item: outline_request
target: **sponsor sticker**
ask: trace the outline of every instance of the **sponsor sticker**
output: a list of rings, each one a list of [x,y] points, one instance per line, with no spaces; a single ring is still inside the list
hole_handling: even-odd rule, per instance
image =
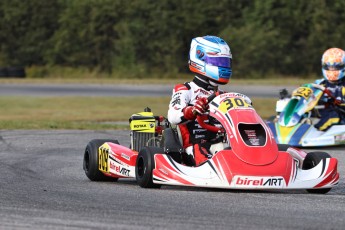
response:
[[[117,163],[111,163],[110,166],[111,169],[115,171],[115,173],[121,175],[129,177],[130,170],[126,168],[116,164]]]
[[[205,90],[201,88],[199,88],[193,92],[196,94],[199,93],[199,92],[203,94],[204,95],[210,95],[210,92]],[[197,96],[196,99],[199,99],[201,97]]]
[[[345,134],[341,135],[338,135],[334,137],[335,143],[338,143],[336,144],[341,143],[345,143]]]
[[[108,173],[109,171],[109,165],[108,161],[109,155],[109,150],[106,146],[102,145],[98,150],[98,163],[99,161],[98,169],[103,172]]]
[[[245,134],[247,135],[248,139],[251,144],[251,145],[255,146],[259,146],[260,145],[259,140],[259,139],[256,134],[256,131],[254,130],[244,130]]]
[[[143,120],[133,120],[130,124],[130,126],[131,130],[141,132],[150,132],[154,133],[155,131],[155,120],[153,119],[145,119]]]
[[[129,161],[130,161],[130,157],[127,155],[123,153],[121,153],[121,157]]]
[[[259,177],[241,176],[234,176],[232,180],[231,185],[235,187],[242,188],[259,188],[257,187],[266,188],[281,188],[285,186],[285,182],[283,178],[284,177]]]

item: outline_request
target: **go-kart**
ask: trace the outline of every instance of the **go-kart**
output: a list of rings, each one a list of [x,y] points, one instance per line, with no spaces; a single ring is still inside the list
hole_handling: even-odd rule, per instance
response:
[[[221,142],[217,144],[218,148],[208,160],[199,166],[192,166],[183,160],[184,149],[181,144],[177,130],[169,125],[155,125],[162,120],[149,113],[140,113],[131,117],[131,147],[122,146],[115,140],[93,140],[88,143],[84,155],[84,169],[87,176],[90,180],[116,180],[120,178],[136,178],[137,183],[144,188],[158,188],[162,185],[171,185],[205,187],[229,189],[258,189],[262,190],[277,189],[305,189],[311,193],[326,193],[339,182],[339,174],[337,170],[337,160],[324,152],[313,152],[307,153],[301,150],[285,145],[277,145],[269,128],[242,94],[236,93],[226,93],[218,95],[212,95],[208,98],[209,104],[208,116],[216,120],[220,125],[214,126],[207,122],[207,117],[198,115],[197,119],[201,127],[217,133]]]
[[[282,91],[280,99],[276,104],[276,110],[277,114],[274,118],[267,122],[278,144],[286,144],[297,147],[305,147],[309,146],[313,147],[322,146],[332,146],[345,144],[345,124],[340,124],[334,125],[325,131],[320,131],[313,126],[320,120],[318,111],[326,106],[319,103],[320,99],[326,90],[324,86],[311,83],[313,84],[306,84],[299,87],[293,91],[291,96],[289,96],[287,91]],[[345,116],[345,111],[340,107],[335,104],[330,104],[341,116]],[[329,92],[326,93],[332,102],[336,98]]]

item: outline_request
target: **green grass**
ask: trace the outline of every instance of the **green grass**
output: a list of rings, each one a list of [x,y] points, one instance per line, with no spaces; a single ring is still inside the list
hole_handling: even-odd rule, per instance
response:
[[[0,118],[0,129],[92,129],[96,130],[115,129],[128,129],[128,119],[132,114],[143,111],[145,107],[150,107],[154,114],[166,116],[170,97],[164,97],[155,98],[151,97],[131,98],[126,97],[122,98],[114,97],[11,97],[0,97],[0,105],[1,109]],[[274,114],[275,99],[252,98],[254,106],[258,112],[264,119]]]
[[[168,79],[158,79],[153,78],[147,79],[127,79],[105,78],[26,78],[22,79],[12,78],[0,78],[0,84],[63,84],[99,84],[103,85],[114,84],[132,84],[136,85],[147,84],[172,84],[172,85],[183,82],[189,81],[192,79],[192,75],[189,75],[182,78]],[[286,77],[282,78],[276,77],[278,78],[260,79],[240,79],[232,78],[229,83],[235,85],[275,85],[279,86],[296,85],[300,85],[305,83],[314,82],[316,78],[303,78]]]
[[[0,119],[0,129],[98,129],[102,130],[107,129],[128,129],[128,119],[133,114],[142,111],[147,106],[151,108],[155,115],[161,115],[166,116],[170,98],[166,97],[152,98],[153,97],[129,98],[106,97],[11,97],[0,97],[0,104],[1,108]],[[22,79],[10,78],[0,78],[0,84],[98,84],[102,85],[119,84],[133,84],[137,85],[146,84],[168,84],[172,85],[183,82],[189,81],[193,78],[193,74],[179,74],[177,78],[171,74],[146,76],[148,74],[137,72],[142,77],[137,78],[118,72],[111,75],[103,74],[86,69],[76,68],[52,67],[31,67],[27,69],[27,78]],[[296,86],[308,82],[312,82],[320,76],[307,76],[303,78],[294,76],[271,75],[263,79],[245,79],[235,74],[228,83],[234,85],[276,85],[283,86],[292,85]],[[275,114],[275,104],[276,98],[251,98],[258,113],[265,119]]]
[[[103,83],[108,84],[128,83],[133,84],[140,83],[178,83],[191,80],[193,76],[193,73],[180,73],[155,70],[148,71],[147,69],[139,65],[129,70],[126,68],[117,68],[112,71],[112,73],[99,72],[97,68],[92,69],[83,67],[51,66],[34,66],[26,67],[26,72],[27,78],[21,80],[32,82],[60,82]],[[266,74],[263,76],[247,76],[249,75],[241,76],[234,69],[234,73],[230,81],[234,84],[260,84],[281,85],[298,84],[313,81],[318,78],[321,78],[321,71],[319,76],[288,76],[274,73]],[[180,77],[178,80],[176,76]]]

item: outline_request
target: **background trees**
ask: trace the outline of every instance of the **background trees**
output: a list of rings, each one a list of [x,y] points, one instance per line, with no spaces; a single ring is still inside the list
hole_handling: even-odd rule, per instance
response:
[[[315,0],[311,1],[299,0],[294,1],[286,0],[221,0],[217,1],[205,0],[163,0],[159,1],[151,0],[34,0],[27,1],[12,0],[1,0],[0,5],[0,66],[64,66],[76,68],[83,67],[107,73],[121,71],[134,76],[144,77],[153,74],[176,74],[188,71],[187,64],[190,41],[194,36],[211,35],[219,35],[228,42],[233,52],[234,74],[238,77],[260,77],[278,74],[303,76],[320,74],[320,58],[325,49],[332,47],[345,48],[345,39],[341,36],[345,28],[345,2],[341,0]]]

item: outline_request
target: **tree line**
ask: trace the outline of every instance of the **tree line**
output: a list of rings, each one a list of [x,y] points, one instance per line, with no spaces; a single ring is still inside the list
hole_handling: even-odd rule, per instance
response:
[[[188,72],[187,62],[190,43],[193,37],[207,35],[217,35],[226,40],[230,46],[233,54],[233,74],[241,77],[264,77],[276,74],[301,76],[321,74],[320,63],[322,53],[327,49],[333,47],[345,48],[345,40],[342,35],[345,30],[345,0],[220,0],[216,1],[208,0],[50,0],[1,0],[0,5],[0,66],[60,66],[76,68],[82,67],[106,73],[118,71],[143,77],[158,73],[174,75]]]

